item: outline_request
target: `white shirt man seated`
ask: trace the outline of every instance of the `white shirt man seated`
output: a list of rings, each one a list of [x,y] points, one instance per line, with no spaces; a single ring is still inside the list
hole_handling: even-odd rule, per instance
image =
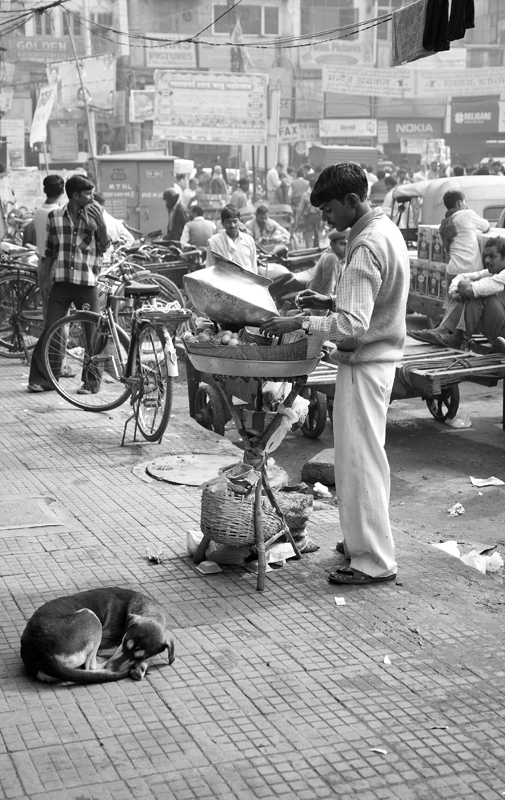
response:
[[[223,229],[209,238],[207,248],[207,266],[212,266],[213,262],[212,251],[235,262],[247,270],[256,274],[258,273],[256,247],[253,237],[247,233],[243,233],[239,228],[240,222],[240,213],[234,206],[226,205],[221,211],[221,221]]]
[[[289,231],[274,220],[269,218],[268,213],[268,207],[264,205],[259,205],[256,210],[255,217],[246,223],[246,227],[253,237],[255,242],[263,245],[276,244],[287,244],[290,239],[290,235]]]
[[[111,245],[104,254],[103,258],[104,262],[110,262],[111,255],[114,250],[114,245],[121,243],[127,244],[131,244],[135,241],[135,237],[126,227],[122,221],[112,216],[105,208],[105,201],[104,196],[100,193],[94,191],[94,198],[102,207],[102,213],[108,236],[111,241]]]

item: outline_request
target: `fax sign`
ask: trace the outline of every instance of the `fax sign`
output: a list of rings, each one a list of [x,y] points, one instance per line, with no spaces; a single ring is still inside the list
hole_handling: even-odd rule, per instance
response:
[[[288,124],[280,125],[279,130],[279,142],[284,144],[289,143],[295,143],[300,141],[300,136],[299,125],[296,123],[290,123]]]

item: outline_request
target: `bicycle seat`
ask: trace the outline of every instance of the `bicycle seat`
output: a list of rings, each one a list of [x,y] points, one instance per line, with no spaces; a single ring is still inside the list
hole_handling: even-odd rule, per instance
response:
[[[132,282],[125,287],[124,296],[127,297],[140,297],[138,296],[154,297],[158,296],[161,292],[160,286],[156,284],[145,284]]]

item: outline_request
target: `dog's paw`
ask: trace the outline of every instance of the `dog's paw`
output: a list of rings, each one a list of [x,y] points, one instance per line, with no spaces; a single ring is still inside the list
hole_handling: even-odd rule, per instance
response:
[[[130,677],[134,680],[142,680],[146,673],[148,665],[144,663],[141,663],[136,665],[130,669]]]

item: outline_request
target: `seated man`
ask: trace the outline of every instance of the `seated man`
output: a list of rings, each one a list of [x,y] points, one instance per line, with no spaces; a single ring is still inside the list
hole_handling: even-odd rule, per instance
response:
[[[484,270],[456,275],[449,287],[450,301],[442,322],[438,328],[408,333],[412,338],[434,344],[438,344],[453,348],[461,349],[476,331],[483,333],[492,345],[501,351],[505,352],[505,249],[505,238],[496,237],[486,240],[483,259],[485,266]]]
[[[256,247],[253,238],[247,233],[242,232],[239,228],[240,222],[240,213],[233,205],[226,205],[221,211],[221,221],[224,229],[209,238],[207,248],[207,266],[213,265],[212,250],[224,257],[237,263],[245,269],[257,274],[258,270],[256,255]]]
[[[188,212],[189,218],[184,227],[180,238],[181,244],[190,245],[194,247],[201,248],[207,247],[208,240],[216,232],[216,227],[213,222],[204,218],[204,211],[202,207],[197,204],[194,204],[189,207]]]
[[[290,232],[274,220],[270,219],[268,215],[268,207],[264,205],[259,205],[256,210],[255,217],[246,223],[246,227],[253,237],[256,243],[263,245],[276,244],[287,244],[290,239]]]

